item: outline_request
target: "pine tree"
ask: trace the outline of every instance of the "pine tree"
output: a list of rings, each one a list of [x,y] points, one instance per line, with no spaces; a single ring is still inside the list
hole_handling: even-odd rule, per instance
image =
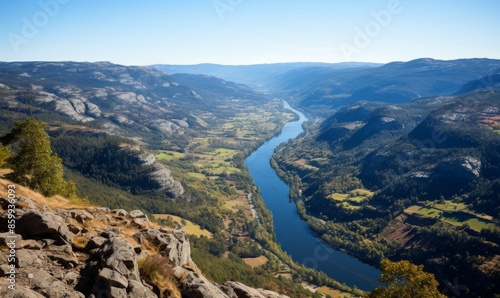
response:
[[[62,160],[58,157],[53,155],[48,134],[44,130],[46,124],[29,117],[26,121],[15,122],[16,127],[10,134],[15,137],[12,139],[21,141],[20,149],[18,153],[8,160],[12,166],[13,172],[8,177],[15,182],[25,185],[38,190],[44,195],[49,196],[59,194],[71,197],[75,195],[75,187],[74,183],[66,183],[63,178],[63,171]]]

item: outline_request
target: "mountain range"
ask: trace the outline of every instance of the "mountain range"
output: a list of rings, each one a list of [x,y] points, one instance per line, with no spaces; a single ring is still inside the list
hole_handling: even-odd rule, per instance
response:
[[[408,259],[435,273],[443,288],[450,279],[468,280],[471,295],[487,295],[498,292],[499,237],[498,233],[500,164],[500,59],[465,59],[445,61],[425,58],[406,62],[394,62],[382,65],[371,63],[294,63],[230,66],[208,64],[194,65],[155,65],[147,67],[117,65],[109,62],[0,62],[0,135],[6,135],[16,121],[31,117],[47,122],[53,149],[63,160],[67,177],[76,180],[81,195],[91,198],[92,202],[114,208],[143,209],[147,212],[182,215],[214,234],[215,239],[195,238],[196,250],[219,257],[225,253],[239,266],[242,262],[234,252],[244,256],[263,256],[262,250],[269,250],[267,270],[292,267],[274,248],[272,217],[261,202],[243,163],[244,156],[278,131],[286,120],[292,119],[281,106],[282,98],[314,120],[306,123],[304,134],[280,147],[272,161],[276,169],[292,187],[299,213],[325,241],[375,264],[383,258]],[[302,293],[286,280],[276,278],[276,283],[290,291]],[[243,204],[256,208],[260,217],[255,221],[252,210],[244,211]],[[259,247],[245,237],[258,239]]]

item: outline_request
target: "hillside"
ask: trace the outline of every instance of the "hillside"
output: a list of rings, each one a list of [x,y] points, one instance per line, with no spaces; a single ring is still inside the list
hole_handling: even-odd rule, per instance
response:
[[[444,289],[449,288],[445,282],[456,278],[461,282],[466,283],[471,295],[488,295],[499,292],[495,281],[500,275],[498,264],[500,231],[498,201],[500,138],[499,134],[500,98],[499,91],[484,90],[459,96],[441,96],[422,99],[403,104],[391,104],[376,102],[360,102],[343,108],[320,124],[309,124],[305,135],[281,147],[275,155],[274,164],[280,174],[292,184],[299,212],[326,241],[368,260],[377,261],[385,257],[409,259],[436,274]]]
[[[265,288],[294,297],[308,297],[313,294],[300,284],[305,281],[327,286],[341,294],[362,293],[329,278],[324,274],[298,264],[282,251],[276,242],[271,214],[263,202],[244,164],[244,157],[280,130],[284,123],[294,118],[293,114],[283,108],[282,100],[258,93],[242,85],[203,75],[178,74],[170,76],[154,69],[116,65],[107,62],[89,63],[65,62],[28,62],[24,63],[0,63],[0,124],[1,142],[16,155],[20,146],[11,133],[15,122],[31,117],[38,121],[50,138],[51,149],[63,161],[65,178],[75,182],[77,195],[95,205],[108,207],[112,210],[143,210],[151,219],[168,228],[178,227],[175,218],[197,227],[198,233],[189,235],[193,257],[208,279],[221,284],[229,280],[236,280],[257,288]],[[132,219],[128,218],[124,223],[116,223],[127,230]],[[117,217],[104,211],[103,217]]]
[[[13,183],[2,179],[0,227],[0,246],[4,251],[13,240],[17,248],[12,262],[3,257],[0,266],[3,273],[14,277],[16,292],[8,288],[10,280],[6,279],[0,283],[0,296],[5,297],[86,297],[92,294],[98,297],[233,297],[289,297],[272,291],[251,288],[239,282],[229,281],[219,285],[207,280],[191,258],[190,241],[181,225],[176,228],[165,228],[149,221],[147,215],[139,210],[126,211],[122,209],[111,210],[105,207],[78,206],[63,198],[47,198],[26,188],[16,186],[17,197],[8,195],[7,187]],[[7,228],[8,211],[11,205],[15,206],[16,233],[12,235]],[[15,263],[15,270],[8,266]]]

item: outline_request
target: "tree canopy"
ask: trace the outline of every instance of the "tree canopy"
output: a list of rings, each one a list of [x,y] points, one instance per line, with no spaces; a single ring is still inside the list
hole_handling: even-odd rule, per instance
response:
[[[430,298],[446,298],[437,289],[438,283],[433,274],[425,272],[423,269],[423,265],[416,265],[406,260],[395,262],[393,262],[387,259],[381,260],[382,273],[380,280],[387,285],[384,287],[380,287],[375,289],[365,297],[372,298],[411,298],[415,297]]]
[[[75,195],[75,186],[73,182],[65,182],[63,176],[63,171],[62,160],[52,153],[49,136],[45,131],[45,123],[36,120],[31,117],[24,121],[19,121],[15,123],[15,127],[9,134],[9,142],[13,142],[20,141],[19,151],[7,161],[12,165],[13,172],[8,176],[13,181],[40,191],[43,195],[50,196],[59,194],[71,197]]]

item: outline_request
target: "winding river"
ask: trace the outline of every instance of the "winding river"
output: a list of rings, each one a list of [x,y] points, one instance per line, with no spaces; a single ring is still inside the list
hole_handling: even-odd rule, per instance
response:
[[[277,239],[281,246],[295,261],[324,272],[332,278],[350,286],[355,286],[366,291],[371,290],[380,284],[378,280],[380,273],[378,269],[340,251],[331,248],[308,227],[306,222],[299,217],[294,202],[289,199],[289,187],[277,175],[270,165],[270,160],[276,147],[283,142],[296,137],[303,131],[302,123],[308,119],[300,112],[292,108],[285,103],[287,107],[300,116],[299,120],[286,123],[280,134],[262,145],[245,160],[255,184],[261,189],[261,194],[268,208],[272,212]]]

